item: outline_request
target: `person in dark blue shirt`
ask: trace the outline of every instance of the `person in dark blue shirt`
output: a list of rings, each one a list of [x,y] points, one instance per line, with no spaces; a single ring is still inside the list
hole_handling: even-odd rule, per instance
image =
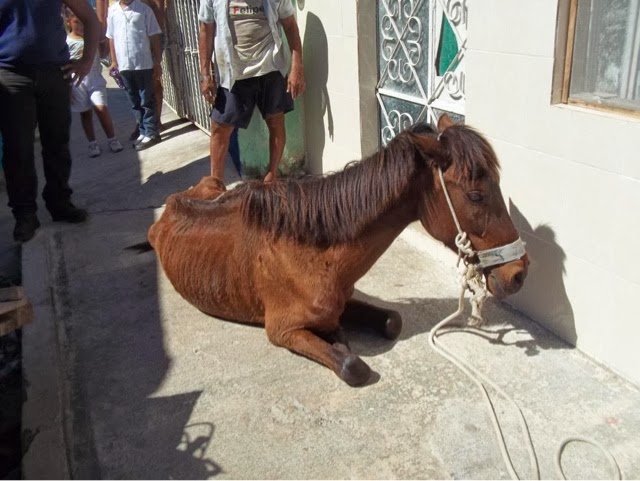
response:
[[[46,184],[42,196],[53,220],[73,223],[86,221],[87,211],[73,206],[69,184],[72,163],[69,148],[69,141],[71,117],[70,108],[70,82],[79,83],[90,71],[99,40],[100,26],[97,16],[86,0],[0,0],[0,132],[3,138],[3,163],[9,200],[16,222],[13,235],[16,241],[25,242],[32,238],[40,224],[36,214],[37,180],[34,157],[35,126],[39,129]],[[61,11],[63,3],[69,7],[85,26],[85,45],[83,57],[77,61],[70,61]]]

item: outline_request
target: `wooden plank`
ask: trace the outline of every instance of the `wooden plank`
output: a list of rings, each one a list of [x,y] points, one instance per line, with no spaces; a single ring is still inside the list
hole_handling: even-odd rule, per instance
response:
[[[28,303],[28,299],[23,299],[15,301],[9,301],[0,303],[0,315],[8,313],[21,307]]]
[[[636,118],[640,118],[640,111],[630,109],[626,109],[622,107],[618,107],[609,105],[605,105],[594,102],[591,102],[570,98],[567,103],[569,105],[573,105],[581,107],[593,109],[609,113],[621,115],[631,116]]]
[[[31,305],[27,300],[17,302],[24,302],[20,306],[9,312],[0,315],[0,336],[6,335],[20,328],[29,323],[33,320],[33,309]]]
[[[571,0],[569,16],[569,23],[567,31],[567,47],[565,61],[562,94],[562,103],[567,103],[569,97],[571,73],[572,64],[575,39],[575,33],[577,18],[577,14],[578,0]]]
[[[25,297],[23,288],[19,286],[14,286],[12,287],[0,288],[0,302],[12,301],[16,301],[24,298]]]

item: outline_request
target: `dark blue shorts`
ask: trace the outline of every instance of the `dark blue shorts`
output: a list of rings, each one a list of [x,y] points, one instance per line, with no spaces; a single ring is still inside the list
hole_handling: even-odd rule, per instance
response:
[[[217,123],[231,125],[237,128],[246,129],[250,123],[256,104],[263,118],[273,114],[290,112],[295,108],[291,94],[287,92],[287,80],[278,70],[259,77],[244,79],[236,81],[231,90],[218,86],[216,99],[211,114],[211,119]]]

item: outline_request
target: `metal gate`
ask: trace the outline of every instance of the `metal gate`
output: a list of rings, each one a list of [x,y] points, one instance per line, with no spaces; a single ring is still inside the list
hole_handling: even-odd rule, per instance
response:
[[[198,16],[199,0],[180,0],[173,2],[167,2],[166,28],[167,42],[167,47],[164,57],[163,83],[165,92],[165,100],[176,112],[179,117],[187,118],[204,130],[208,132],[210,128],[210,113],[211,107],[200,93],[198,42]]]
[[[467,8],[466,0],[378,0],[378,37],[379,79],[376,91],[380,114],[380,138],[383,146],[401,131],[418,122],[424,121],[435,124],[440,113],[447,111],[457,122],[464,121],[465,95],[465,83],[464,60],[466,45]]]

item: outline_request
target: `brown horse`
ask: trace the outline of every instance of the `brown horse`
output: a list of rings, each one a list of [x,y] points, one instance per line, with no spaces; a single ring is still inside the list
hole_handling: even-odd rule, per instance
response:
[[[348,349],[340,327],[345,318],[357,318],[374,324],[386,338],[395,339],[401,331],[401,318],[396,312],[378,309],[352,299],[355,282],[363,276],[409,223],[419,219],[428,233],[455,251],[454,239],[458,233],[438,178],[438,166],[445,172],[445,181],[461,225],[477,251],[511,243],[519,237],[508,215],[499,187],[498,162],[492,149],[483,137],[470,128],[453,124],[445,115],[438,122],[439,137],[425,125],[401,133],[378,153],[329,176],[270,183],[249,182],[227,192],[221,180],[205,177],[195,188],[169,196],[163,216],[149,229],[149,241],[159,257],[167,277],[182,296],[200,310],[214,317],[264,326],[271,342],[325,365],[351,386],[364,384],[370,377],[370,367]],[[522,258],[484,270],[490,292],[500,298],[520,290],[526,275],[528,260],[525,254]]]

